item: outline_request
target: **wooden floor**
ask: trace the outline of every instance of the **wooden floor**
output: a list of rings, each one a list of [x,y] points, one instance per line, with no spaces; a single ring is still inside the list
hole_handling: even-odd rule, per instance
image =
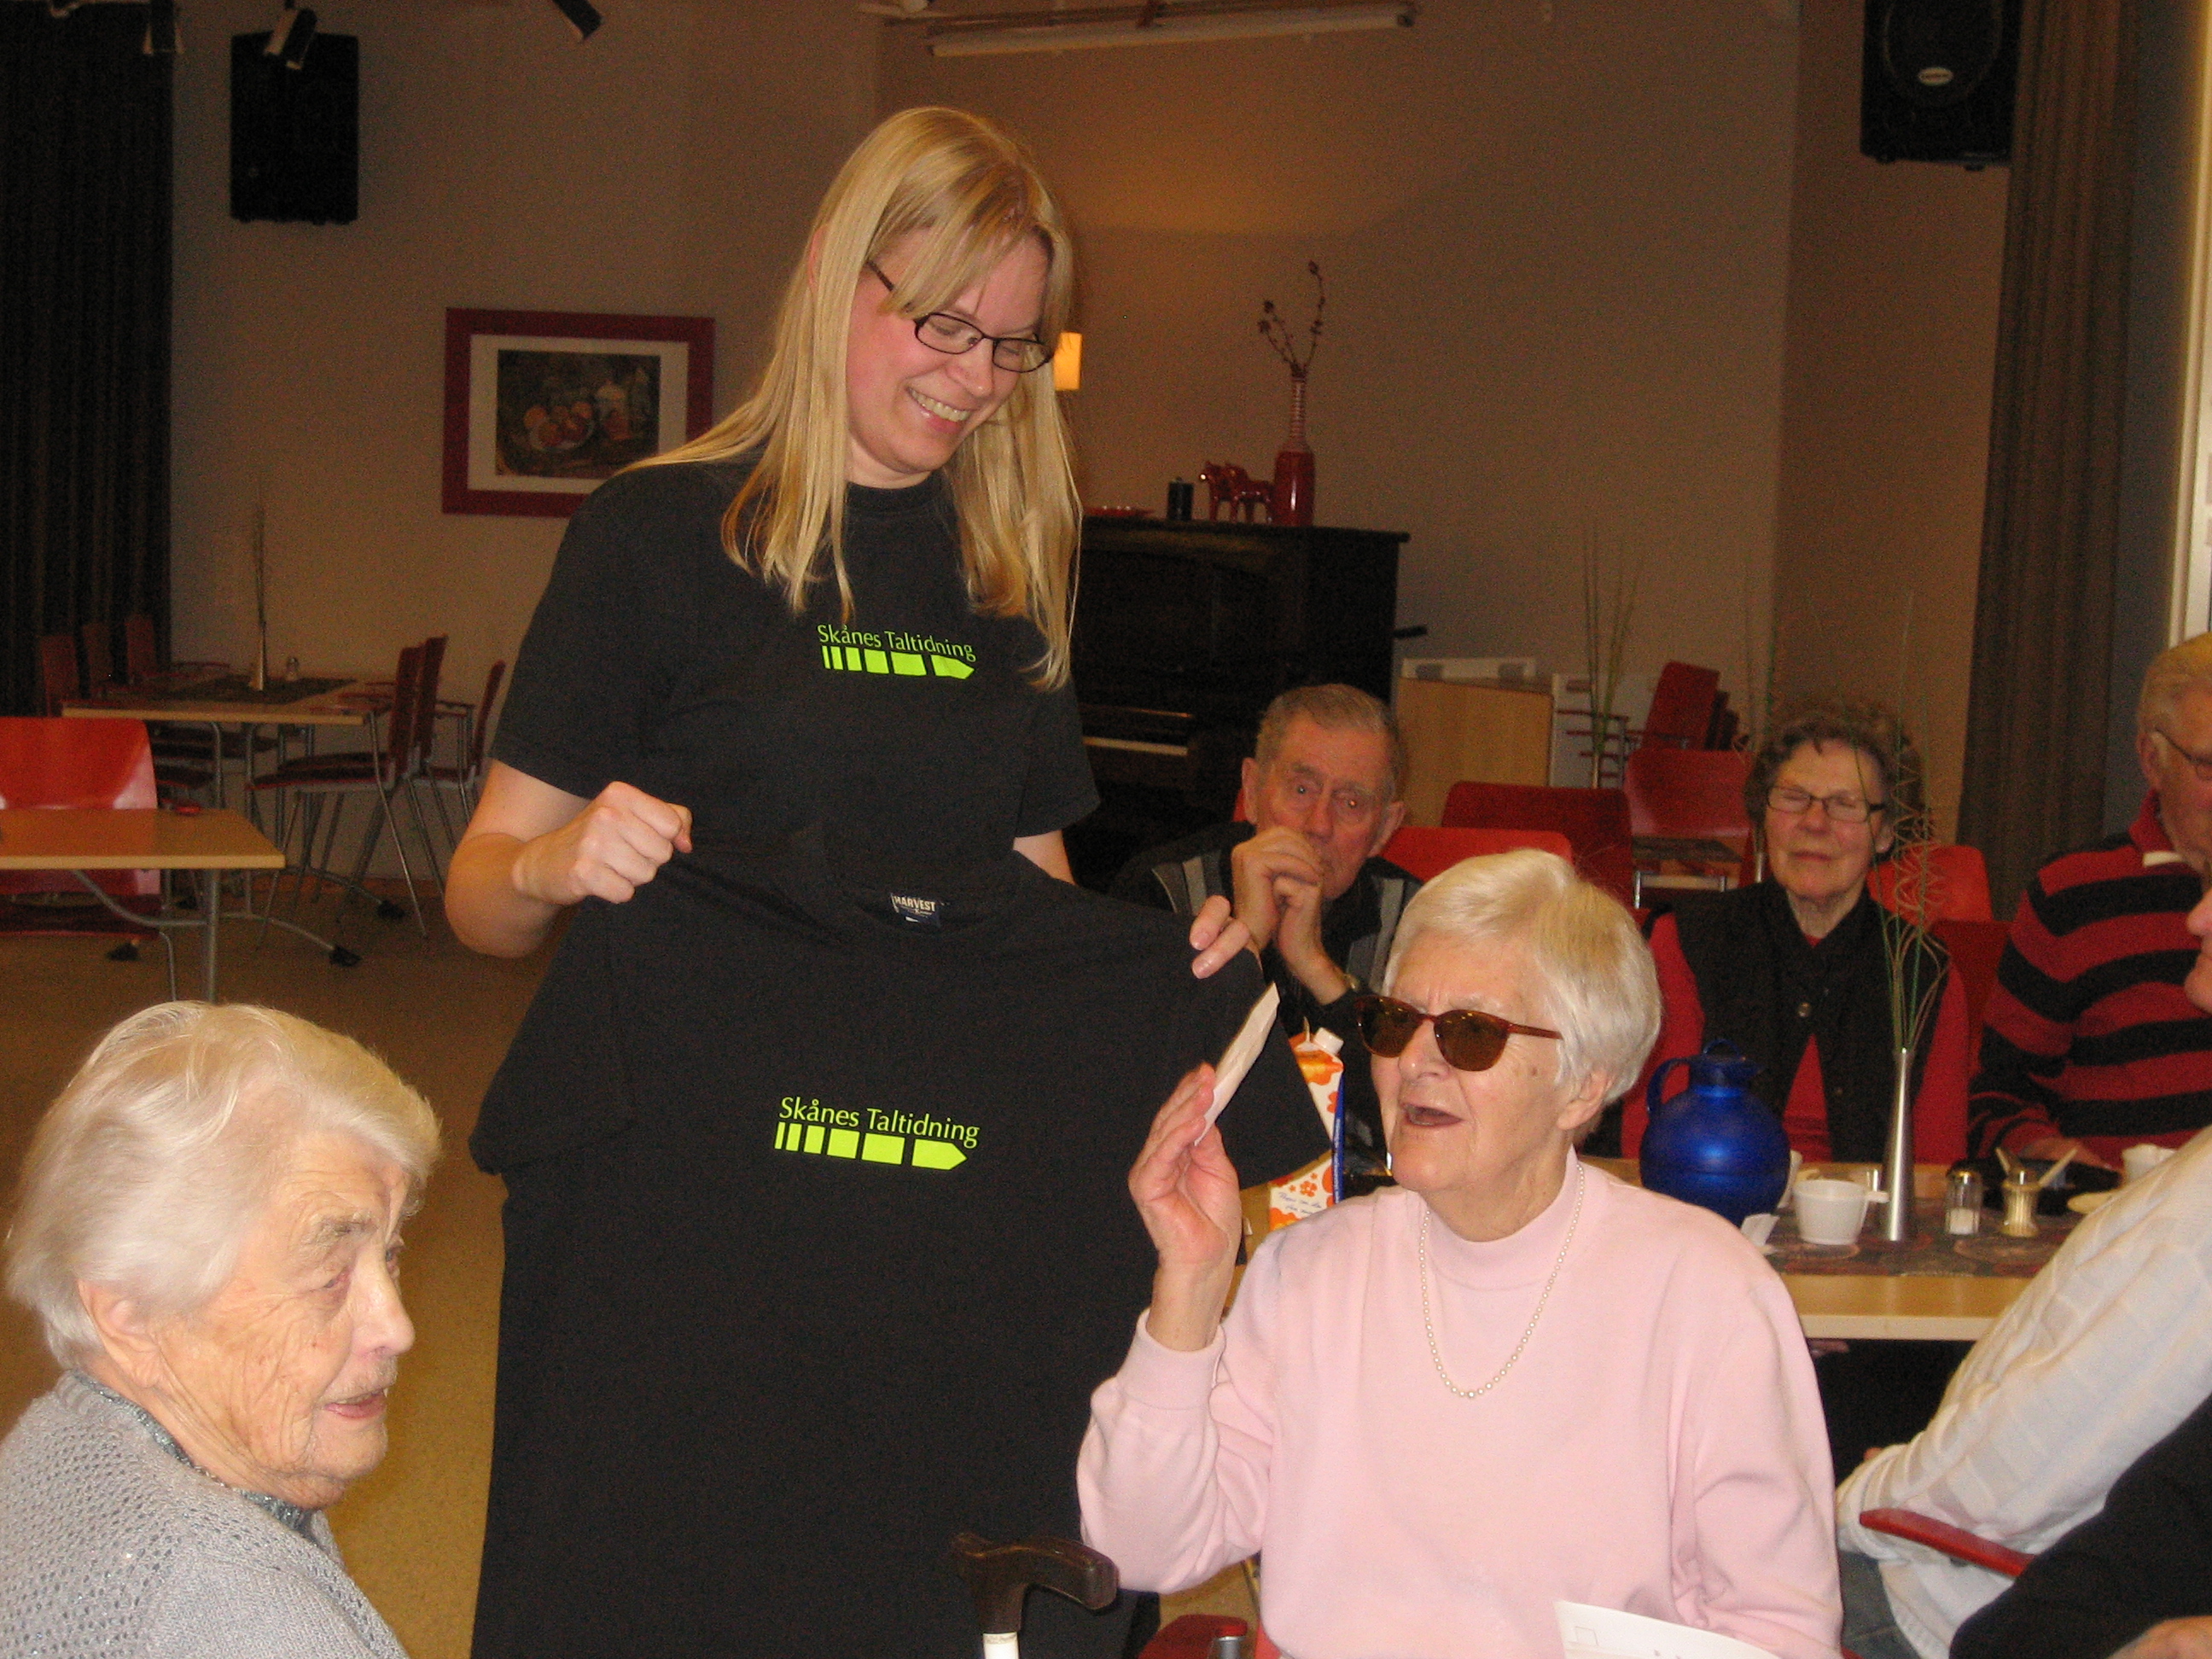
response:
[[[444,1125],[447,1152],[409,1232],[403,1287],[418,1334],[392,1399],[391,1455],[331,1513],[351,1571],[415,1659],[465,1659],[486,1498],[501,1250],[501,1182],[476,1170],[465,1147],[479,1100],[543,973],[545,953],[518,963],[489,960],[463,951],[434,915],[427,941],[408,923],[378,922],[357,907],[343,925],[366,959],[356,969],[331,967],[311,946],[278,932],[257,949],[250,927],[226,927],[222,984],[227,1000],[267,1003],[349,1034],[373,1048],[430,1100]],[[32,1126],[94,1041],[114,1021],[167,995],[159,945],[147,947],[136,964],[106,961],[112,940],[0,939],[0,1170],[10,1195]],[[0,1425],[12,1425],[23,1406],[50,1385],[55,1370],[22,1310],[0,1301]],[[1172,1601],[1169,1613],[1199,1609],[1250,1613],[1234,1569],[1213,1586]],[[193,995],[196,953],[188,945],[181,969],[184,994]]]

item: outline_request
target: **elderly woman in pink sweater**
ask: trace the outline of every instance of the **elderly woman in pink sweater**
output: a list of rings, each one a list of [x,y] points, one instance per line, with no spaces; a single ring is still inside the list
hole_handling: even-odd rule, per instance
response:
[[[1600,1605],[1722,1632],[1788,1659],[1833,1659],[1839,1618],[1829,1457],[1807,1347],[1781,1283],[1743,1237],[1711,1214],[1622,1183],[1579,1161],[1573,1148],[1612,1093],[1636,1074],[1660,1023],[1655,971],[1626,910],[1550,854],[1527,850],[1463,862],[1426,886],[1406,911],[1381,994],[1360,1010],[1398,1184],[1279,1232],[1255,1254],[1225,1325],[1220,1316],[1241,1229],[1237,1175],[1204,1120],[1212,1077],[1201,1066],[1161,1111],[1129,1183],[1159,1254],[1152,1297],[1121,1370],[1097,1390],[1079,1472],[1085,1537],[1115,1558],[1130,1587],[1182,1589],[1257,1551],[1264,1555],[1262,1623],[1292,1659],[1559,1659],[1558,1600]]]

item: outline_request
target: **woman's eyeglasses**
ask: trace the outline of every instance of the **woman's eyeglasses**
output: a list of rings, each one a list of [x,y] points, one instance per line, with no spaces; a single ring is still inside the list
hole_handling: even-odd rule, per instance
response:
[[[1052,361],[1053,355],[1040,340],[1027,337],[991,337],[964,319],[947,313],[930,313],[913,320],[916,337],[923,345],[947,356],[963,356],[981,343],[988,343],[992,362],[1000,369],[1018,374],[1030,374]],[[895,286],[872,260],[864,266],[890,293]]]
[[[1404,1053],[1424,1023],[1434,1023],[1438,1048],[1446,1063],[1455,1070],[1473,1073],[1490,1069],[1502,1055],[1509,1036],[1516,1033],[1559,1040],[1561,1032],[1516,1024],[1480,1011],[1460,1009],[1431,1015],[1394,998],[1363,993],[1353,999],[1354,1017],[1364,1043],[1374,1055],[1389,1060]]]
[[[1800,787],[1787,786],[1771,788],[1767,799],[1768,809],[1792,817],[1805,813],[1816,803],[1821,805],[1827,818],[1837,823],[1863,823],[1873,814],[1886,810],[1886,803],[1869,801],[1861,796],[1842,793],[1823,796],[1814,794]]]

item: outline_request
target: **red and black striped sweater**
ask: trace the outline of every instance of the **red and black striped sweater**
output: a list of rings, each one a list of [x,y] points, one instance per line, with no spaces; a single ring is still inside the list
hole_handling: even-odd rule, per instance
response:
[[[2184,921],[2203,891],[2198,877],[2171,847],[2152,793],[2128,833],[2062,856],[2040,869],[2021,901],[1989,1003],[1971,1103],[1970,1146],[1983,1153],[2001,1144],[2013,1150],[2055,1133],[2076,1138],[2114,1165],[2124,1146],[2146,1141],[2177,1146],[2212,1120],[2212,1018],[2189,1001],[2181,987],[2199,953]]]

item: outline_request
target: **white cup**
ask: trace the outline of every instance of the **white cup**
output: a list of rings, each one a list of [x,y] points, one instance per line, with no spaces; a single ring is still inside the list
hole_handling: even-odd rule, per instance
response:
[[[1872,1195],[1868,1187],[1858,1181],[1808,1177],[1799,1182],[1795,1191],[1800,1236],[1806,1243],[1826,1245],[1846,1245],[1856,1242]]]
[[[2124,1182],[2132,1182],[2142,1178],[2174,1155],[2173,1149],[2151,1144],[2141,1144],[2125,1148],[2122,1155]]]

